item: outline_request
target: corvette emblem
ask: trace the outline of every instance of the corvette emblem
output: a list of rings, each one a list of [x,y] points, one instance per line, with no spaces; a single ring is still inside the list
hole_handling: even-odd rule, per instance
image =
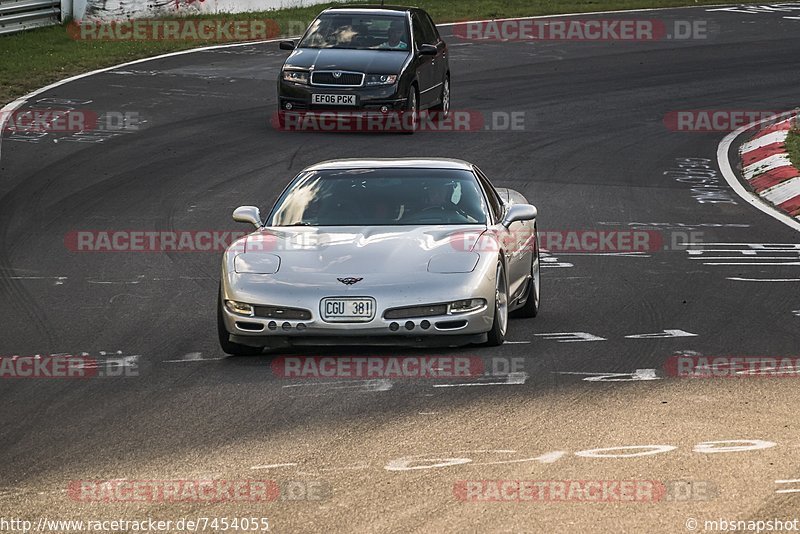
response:
[[[364,279],[362,278],[358,278],[348,277],[346,278],[337,278],[338,281],[346,285],[352,285]]]
[[[339,71],[334,71],[333,73],[333,77],[337,79],[339,79],[341,77],[342,73]]]

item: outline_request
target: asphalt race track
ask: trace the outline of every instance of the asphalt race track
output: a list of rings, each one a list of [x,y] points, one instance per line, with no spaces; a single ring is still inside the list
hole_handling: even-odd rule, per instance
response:
[[[81,379],[2,380],[0,503],[3,517],[94,520],[264,517],[272,532],[675,532],[704,531],[704,520],[800,520],[798,376],[690,379],[670,375],[669,358],[681,354],[712,356],[800,356],[800,259],[797,251],[770,252],[770,244],[800,244],[797,231],[750,206],[727,186],[717,163],[718,145],[727,132],[671,132],[663,118],[678,110],[790,110],[798,105],[800,22],[797,11],[745,13],[692,8],[600,17],[708,21],[709,38],[644,42],[531,42],[468,41],[450,37],[454,110],[474,110],[490,118],[524,111],[524,129],[396,134],[277,132],[268,122],[275,109],[275,80],[285,53],[271,43],[208,50],[140,63],[74,81],[31,98],[26,108],[65,105],[138,117],[138,128],[89,134],[51,133],[35,136],[4,134],[0,164],[0,356],[85,352],[97,360],[115,359],[123,376]],[[270,367],[277,356],[225,357],[216,340],[215,310],[221,252],[76,252],[69,248],[69,233],[88,230],[243,231],[229,216],[238,205],[257,204],[265,210],[299,169],[323,159],[359,157],[435,156],[472,160],[499,186],[517,189],[539,208],[539,232],[645,230],[662,240],[654,250],[600,254],[550,251],[542,276],[542,313],[535,319],[512,319],[507,344],[497,348],[471,347],[429,350],[353,348],[292,351],[292,355],[474,355],[500,370],[516,362],[516,374],[464,379],[367,381],[279,378]],[[78,480],[271,480],[283,490],[272,502],[137,501],[85,502],[69,491]],[[458,485],[481,480],[586,481],[655,481],[667,490],[663,498],[585,502],[576,497],[535,501],[475,502],[459,498]],[[715,171],[714,200],[677,178],[690,157]]]

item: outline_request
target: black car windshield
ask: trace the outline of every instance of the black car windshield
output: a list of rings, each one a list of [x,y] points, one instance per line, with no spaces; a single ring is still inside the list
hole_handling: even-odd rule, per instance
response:
[[[341,48],[365,50],[365,49],[406,51],[410,49],[410,41],[407,21],[404,15],[388,15],[337,13],[328,13],[320,16],[312,23],[298,46],[304,48]]]
[[[485,204],[476,179],[471,171],[456,169],[383,169],[351,169],[310,171],[299,175],[277,202],[268,219],[267,226],[366,226],[486,224]]]

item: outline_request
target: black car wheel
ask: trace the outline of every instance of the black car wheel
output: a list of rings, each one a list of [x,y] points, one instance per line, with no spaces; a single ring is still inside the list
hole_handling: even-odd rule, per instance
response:
[[[417,130],[418,118],[418,103],[416,87],[412,85],[407,98],[406,108],[404,112],[403,129],[403,133],[412,134]]]
[[[437,117],[440,120],[444,120],[449,116],[451,95],[450,88],[450,77],[447,75],[442,85],[441,103],[436,106],[433,109],[438,112]]]

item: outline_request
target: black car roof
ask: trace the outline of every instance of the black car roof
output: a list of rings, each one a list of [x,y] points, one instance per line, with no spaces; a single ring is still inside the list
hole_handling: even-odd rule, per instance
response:
[[[327,9],[324,11],[347,10],[355,11],[362,10],[377,10],[394,11],[405,12],[419,10],[418,7],[391,5],[365,4],[347,4],[339,6],[334,6]]]

